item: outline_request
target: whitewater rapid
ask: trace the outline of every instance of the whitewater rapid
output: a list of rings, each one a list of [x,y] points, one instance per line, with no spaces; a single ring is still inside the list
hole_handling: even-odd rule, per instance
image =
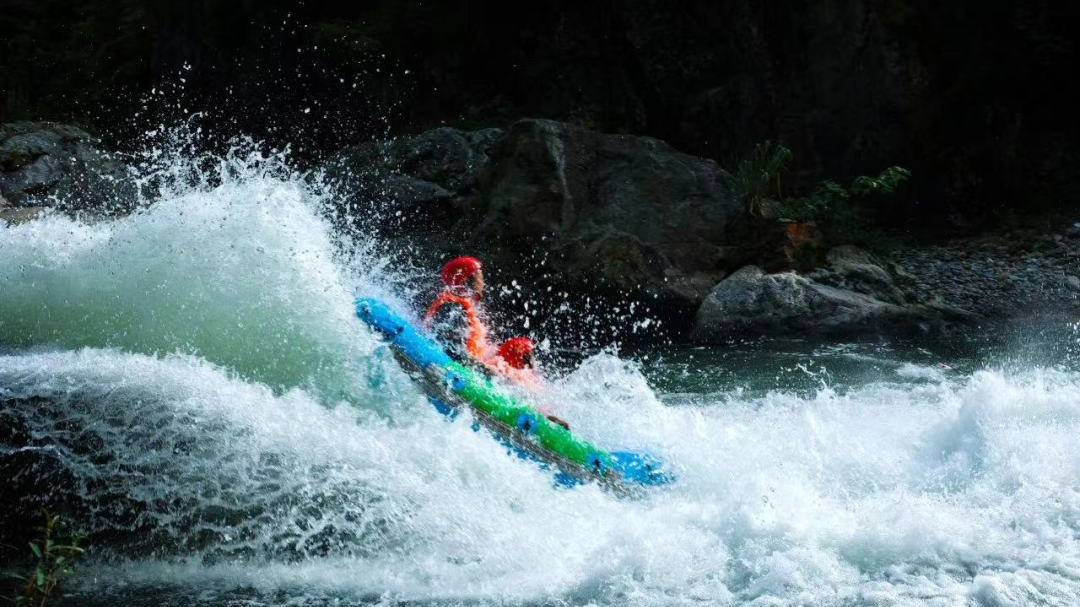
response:
[[[436,414],[375,339],[351,315],[354,296],[378,296],[405,310],[401,276],[362,243],[344,241],[322,214],[323,197],[298,175],[237,172],[229,178],[165,192],[132,216],[89,223],[55,215],[0,230],[0,407],[4,428],[0,460],[27,509],[42,500],[42,487],[78,517],[94,549],[73,578],[75,595],[137,603],[219,604],[234,593],[253,603],[361,603],[645,605],[1074,605],[1080,595],[1080,371],[1060,366],[946,372],[923,364],[898,362],[872,380],[840,389],[826,381],[813,390],[746,391],[735,381],[674,398],[651,388],[641,365],[608,353],[595,355],[556,383],[560,412],[584,436],[612,448],[648,449],[667,462],[680,482],[637,501],[619,501],[591,486],[557,489],[547,473],[511,456],[486,436]]]

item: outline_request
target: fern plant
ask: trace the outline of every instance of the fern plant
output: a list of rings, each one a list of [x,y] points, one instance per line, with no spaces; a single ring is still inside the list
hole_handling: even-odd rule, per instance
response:
[[[733,180],[734,193],[747,204],[747,209],[750,214],[760,215],[762,203],[768,200],[783,200],[781,180],[793,156],[791,150],[781,144],[766,140],[756,145],[752,154],[747,158],[739,162]]]

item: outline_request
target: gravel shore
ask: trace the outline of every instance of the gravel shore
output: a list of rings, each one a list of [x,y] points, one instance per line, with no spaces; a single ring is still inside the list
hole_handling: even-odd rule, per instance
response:
[[[1076,222],[1055,233],[1021,232],[956,240],[939,245],[904,247],[892,254],[896,265],[910,276],[906,286],[911,296],[918,301],[937,301],[990,318],[1022,315],[1029,310],[1080,310],[1080,222]]]

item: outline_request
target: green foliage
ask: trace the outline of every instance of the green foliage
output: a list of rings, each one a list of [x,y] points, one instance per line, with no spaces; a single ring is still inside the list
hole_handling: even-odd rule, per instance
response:
[[[859,176],[853,179],[850,185],[845,187],[831,180],[823,181],[813,193],[807,198],[791,200],[784,208],[801,219],[813,220],[818,219],[827,220],[839,213],[857,213],[859,209],[873,202],[877,198],[894,194],[901,184],[911,176],[907,169],[893,166],[886,169],[876,176]]]
[[[44,524],[38,528],[41,534],[39,538],[29,543],[29,549],[34,563],[32,571],[25,575],[11,575],[20,582],[21,593],[10,601],[17,605],[44,607],[63,576],[71,572],[70,565],[75,558],[84,553],[84,548],[80,547],[81,537],[77,534],[68,532],[62,540],[58,538],[66,524],[59,515],[51,514],[47,510],[44,514]]]
[[[846,187],[833,181],[823,181],[808,197],[789,201],[784,208],[799,219],[814,221],[820,225],[827,239],[832,242],[855,244],[874,250],[880,250],[883,239],[882,234],[873,227],[873,217],[877,205],[886,202],[910,176],[910,170],[893,166],[874,176],[858,176]]]
[[[887,168],[878,174],[857,176],[846,186],[832,180],[821,181],[809,195],[784,197],[781,188],[781,182],[793,156],[789,149],[771,141],[765,141],[756,146],[752,155],[739,163],[733,181],[734,192],[746,203],[748,213],[761,216],[765,208],[769,208],[769,215],[799,222],[816,222],[828,241],[835,244],[846,243],[877,249],[884,240],[881,234],[873,228],[873,216],[878,207],[897,193],[902,184],[910,178],[910,170],[895,166]]]
[[[884,170],[877,177],[859,176],[854,179],[848,190],[854,197],[866,197],[881,194],[893,194],[901,184],[907,180],[911,174],[909,170],[901,167],[893,166]]]
[[[736,195],[746,203],[748,211],[752,214],[760,214],[762,205],[766,200],[782,200],[781,177],[786,171],[793,156],[791,150],[780,144],[767,140],[756,145],[752,155],[738,164],[733,183]]]

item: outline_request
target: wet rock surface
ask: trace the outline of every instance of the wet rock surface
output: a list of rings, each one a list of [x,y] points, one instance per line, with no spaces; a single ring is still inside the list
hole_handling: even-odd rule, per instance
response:
[[[878,259],[856,247],[835,247],[828,253],[826,266],[805,275],[790,271],[769,274],[755,266],[746,266],[716,285],[706,298],[697,312],[692,338],[700,342],[720,341],[741,336],[772,335],[793,335],[914,334],[943,331],[953,326],[974,322],[979,316],[940,302],[919,300],[899,285],[910,285],[910,277],[889,272]]]
[[[345,196],[343,204],[362,205],[366,211],[373,211],[377,214],[372,225],[397,231],[444,227],[460,217],[460,204],[454,204],[454,200],[471,194],[476,190],[481,172],[489,165],[488,153],[493,143],[503,132],[499,129],[485,129],[469,132],[443,126],[411,137],[403,137],[387,141],[372,141],[345,148],[328,159],[321,168],[329,182],[336,185]]]
[[[525,120],[514,123],[492,148],[493,161],[483,175],[479,194],[470,200],[466,218],[475,239],[494,249],[505,247],[543,251],[551,268],[578,284],[592,283],[596,289],[631,290],[638,288],[651,295],[696,302],[706,293],[700,288],[724,275],[746,255],[732,234],[745,206],[728,192],[727,175],[714,161],[680,153],[662,141],[645,137],[601,134],[568,124],[546,120]]]
[[[50,122],[17,122],[0,125],[0,193],[13,207],[46,206],[77,210],[88,209],[123,208],[134,199],[135,186],[128,180],[125,166],[110,154],[101,150],[96,139],[78,127]]]

